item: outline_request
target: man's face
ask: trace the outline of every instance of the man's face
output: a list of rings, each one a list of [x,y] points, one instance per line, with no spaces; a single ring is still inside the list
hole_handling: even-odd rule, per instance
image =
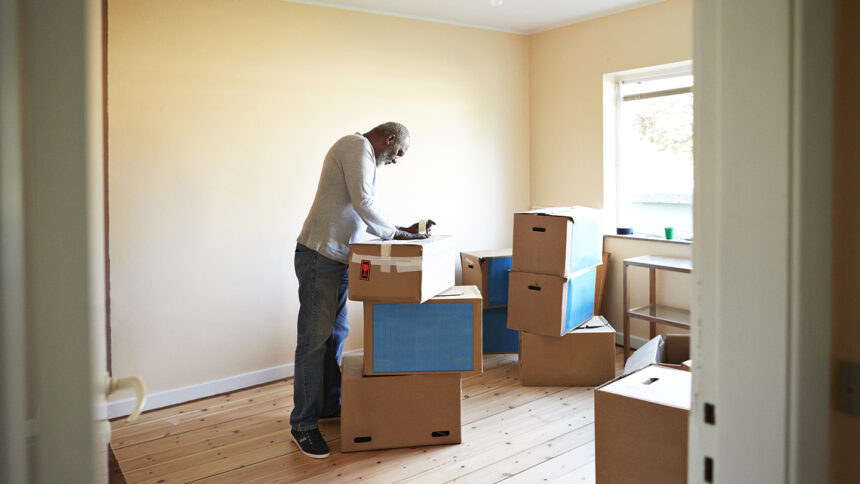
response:
[[[390,142],[386,141],[386,147],[380,152],[376,154],[376,158],[377,166],[392,164],[396,164],[409,148],[409,139],[407,138],[400,142],[393,138]]]

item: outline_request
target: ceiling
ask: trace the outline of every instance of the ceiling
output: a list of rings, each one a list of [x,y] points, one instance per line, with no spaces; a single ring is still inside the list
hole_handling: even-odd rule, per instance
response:
[[[523,34],[529,34],[547,30],[656,3],[664,0],[501,0],[501,5],[493,6],[500,0],[296,0],[286,0],[301,3],[446,23]]]

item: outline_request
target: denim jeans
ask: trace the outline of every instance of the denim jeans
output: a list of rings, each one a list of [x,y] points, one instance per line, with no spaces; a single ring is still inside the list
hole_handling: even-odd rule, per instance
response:
[[[348,265],[327,258],[298,243],[295,254],[295,270],[299,283],[299,298],[300,304],[297,327],[297,343],[295,355],[294,408],[289,419],[293,429],[301,431],[317,428],[320,416],[332,414],[340,409],[341,375],[339,364],[344,342],[349,332],[349,325],[346,306],[348,282]]]

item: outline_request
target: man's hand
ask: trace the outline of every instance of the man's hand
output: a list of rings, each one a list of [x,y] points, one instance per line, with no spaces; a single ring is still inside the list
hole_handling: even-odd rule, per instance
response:
[[[411,233],[401,229],[402,228],[398,228],[395,233],[394,240],[408,240],[425,239],[429,237],[429,233]]]
[[[419,223],[415,223],[408,227],[396,227],[400,231],[406,232],[410,234],[419,234]],[[436,224],[433,220],[426,220],[426,232],[425,232],[428,236],[430,235],[431,227]]]

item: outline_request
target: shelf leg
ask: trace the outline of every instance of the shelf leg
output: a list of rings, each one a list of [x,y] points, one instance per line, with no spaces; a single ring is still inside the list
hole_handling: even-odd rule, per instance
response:
[[[628,283],[627,276],[628,264],[624,262],[623,267],[623,284],[622,282],[623,293],[622,297],[623,301],[623,349],[624,363],[626,364],[630,348],[630,327]]]
[[[652,315],[656,315],[656,268],[649,268],[649,280],[650,304],[652,308],[651,311]],[[650,338],[648,339],[653,339],[656,335],[657,331],[656,322],[650,321]]]

